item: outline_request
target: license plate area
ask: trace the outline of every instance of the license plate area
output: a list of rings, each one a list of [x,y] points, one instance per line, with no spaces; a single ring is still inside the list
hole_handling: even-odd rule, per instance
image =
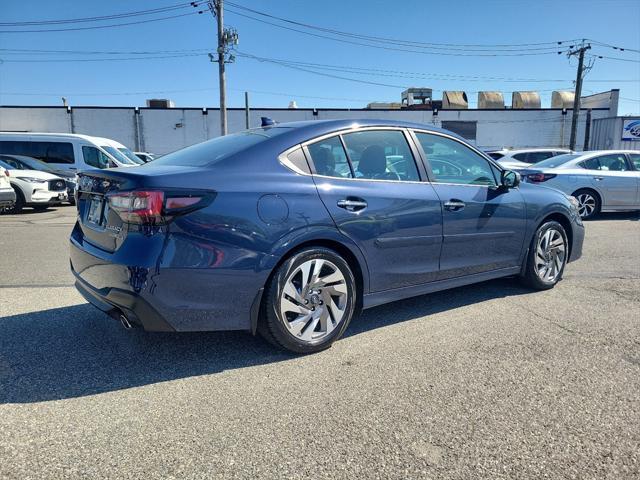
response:
[[[92,196],[90,200],[89,207],[86,219],[87,223],[91,226],[97,227],[101,227],[104,222],[104,198],[100,196]]]

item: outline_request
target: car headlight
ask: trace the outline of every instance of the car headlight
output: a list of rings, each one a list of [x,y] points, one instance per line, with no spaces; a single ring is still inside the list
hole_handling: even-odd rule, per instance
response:
[[[27,182],[34,183],[47,183],[47,180],[39,179],[40,178],[26,177],[18,177],[20,176],[14,178],[16,178]]]
[[[576,221],[579,225],[582,225],[582,219],[579,213],[579,202],[575,197],[568,195],[566,195],[567,199],[568,199],[571,206],[572,213],[574,214]]]
[[[579,202],[575,197],[571,196],[567,196],[568,199],[573,208],[572,209],[576,211],[580,210],[579,209]]]

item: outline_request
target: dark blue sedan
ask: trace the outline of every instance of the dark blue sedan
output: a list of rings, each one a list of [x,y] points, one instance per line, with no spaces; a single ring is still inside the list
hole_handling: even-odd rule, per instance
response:
[[[520,184],[518,174],[501,168],[482,152],[450,132],[418,124],[368,120],[337,120],[278,124],[222,137],[183,149],[139,167],[86,172],[78,175],[78,219],[71,235],[71,266],[78,290],[95,306],[119,319],[127,328],[137,324],[150,331],[193,331],[237,329],[260,333],[274,344],[296,352],[314,352],[328,347],[343,334],[354,314],[362,309],[414,296],[506,276],[518,276],[533,289],[550,289],[561,279],[566,263],[581,256],[584,233],[575,198],[538,185]]]

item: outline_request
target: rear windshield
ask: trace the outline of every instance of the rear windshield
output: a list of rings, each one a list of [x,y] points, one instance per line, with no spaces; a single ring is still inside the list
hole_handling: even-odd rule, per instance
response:
[[[564,164],[580,156],[579,154],[563,154],[535,163],[536,168],[542,167],[543,168],[554,168]]]
[[[498,160],[504,156],[504,154],[497,152],[489,152],[487,153],[492,159],[497,160]]]
[[[202,166],[212,165],[230,156],[264,141],[272,137],[285,132],[288,128],[278,127],[272,127],[270,128],[262,128],[249,130],[216,138],[208,141],[185,148],[158,158],[151,163],[154,165]]]

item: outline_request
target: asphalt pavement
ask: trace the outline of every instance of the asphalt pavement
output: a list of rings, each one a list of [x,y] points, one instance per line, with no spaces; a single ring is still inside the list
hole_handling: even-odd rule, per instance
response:
[[[353,321],[345,337],[327,351],[306,357],[286,354],[245,333],[163,334],[127,330],[86,303],[75,290],[69,269],[67,239],[76,215],[74,207],[62,207],[42,213],[0,216],[0,479],[78,478],[343,478],[542,479],[640,479],[640,214],[608,214],[586,224],[584,257],[567,267],[564,280],[553,290],[535,293],[521,287],[515,279],[498,280],[398,302],[366,311]]]

